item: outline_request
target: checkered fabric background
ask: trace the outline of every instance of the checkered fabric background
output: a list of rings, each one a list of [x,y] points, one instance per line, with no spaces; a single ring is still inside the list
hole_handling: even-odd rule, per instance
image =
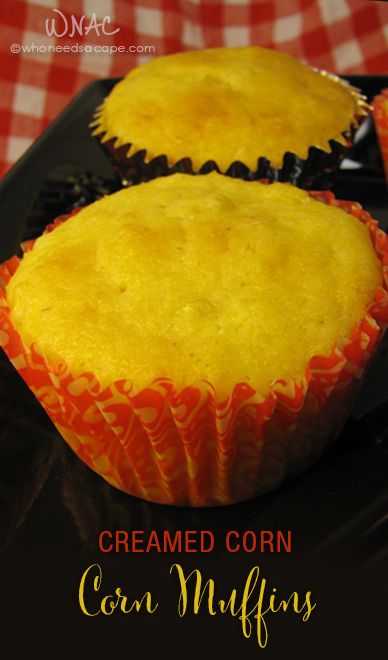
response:
[[[284,50],[316,66],[341,73],[388,73],[388,2],[368,0],[69,0],[0,0],[0,24],[1,36],[0,59],[0,174],[4,173],[61,110],[78,90],[97,77],[119,76],[153,56],[194,48],[255,44]],[[111,20],[105,23],[105,31],[116,34],[97,34],[93,26],[88,34],[71,33],[72,14],[79,23],[83,15],[85,28],[95,12],[100,24],[105,16]],[[74,52],[85,46],[120,46],[133,51],[124,53]],[[46,20],[49,26],[54,18],[57,33],[64,32],[66,21],[69,29],[64,36],[47,35]],[[47,52],[47,46],[70,46],[70,52]],[[63,14],[54,13],[55,8]]]

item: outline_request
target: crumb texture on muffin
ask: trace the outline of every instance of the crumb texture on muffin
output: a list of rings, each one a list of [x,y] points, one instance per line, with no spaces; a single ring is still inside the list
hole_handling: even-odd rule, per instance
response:
[[[120,379],[130,379],[139,391],[157,377],[170,377],[179,388],[204,380],[212,382],[219,399],[229,394],[236,383],[247,382],[265,397],[274,379],[302,379],[311,356],[330,354],[336,342],[341,345],[361,318],[382,280],[382,270],[365,226],[353,216],[311,198],[306,192],[285,184],[262,185],[256,182],[248,183],[213,173],[205,176],[173,175],[117,192],[86,207],[52,232],[39,238],[31,252],[26,254],[6,288],[12,321],[27,345],[36,342],[52,364],[63,358],[75,374],[92,370],[103,386]]]
[[[310,145],[330,152],[329,140],[334,139],[344,144],[343,132],[350,129],[356,110],[356,100],[348,88],[323,75],[286,53],[257,47],[211,49],[174,54],[154,59],[142,66],[131,71],[112,91],[104,101],[97,124],[96,134],[105,130],[105,141],[113,137],[117,138],[117,146],[132,143],[130,154],[146,148],[148,160],[165,153],[171,165],[185,157],[190,157],[197,171],[207,160],[215,160],[223,172],[235,161],[242,161],[254,172],[258,157],[266,156],[276,168],[281,166],[285,152],[290,151],[306,159]]]

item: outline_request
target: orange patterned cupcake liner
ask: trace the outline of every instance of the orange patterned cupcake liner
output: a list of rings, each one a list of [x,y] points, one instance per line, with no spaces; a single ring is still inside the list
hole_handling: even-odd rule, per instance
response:
[[[0,343],[17,370],[32,390],[67,443],[87,465],[114,486],[134,496],[160,503],[195,506],[224,505],[243,501],[276,487],[287,477],[300,473],[314,461],[339,432],[346,419],[366,368],[388,321],[388,237],[357,203],[335,200],[332,193],[310,193],[322,202],[339,206],[366,224],[377,254],[383,265],[384,284],[378,290],[364,317],[343,345],[336,345],[329,356],[312,356],[302,382],[277,380],[264,400],[248,383],[238,383],[225,401],[218,401],[212,383],[204,381],[178,390],[169,378],[159,378],[138,393],[131,381],[118,381],[103,390],[93,372],[74,376],[65,363],[50,364],[37,345],[26,346],[11,321],[4,287],[18,267],[19,259],[15,256],[0,266]]]
[[[376,129],[381,152],[383,160],[386,179],[388,180],[388,89],[383,89],[380,94],[373,99],[373,117]]]

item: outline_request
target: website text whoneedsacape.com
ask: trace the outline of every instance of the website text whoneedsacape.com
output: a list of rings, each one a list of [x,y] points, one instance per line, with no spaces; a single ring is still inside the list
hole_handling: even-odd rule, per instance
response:
[[[14,43],[10,47],[11,53],[32,54],[69,53],[104,54],[117,54],[121,53],[142,54],[156,54],[156,46],[152,45],[94,45],[88,44],[56,45],[48,45],[31,43],[27,45]]]

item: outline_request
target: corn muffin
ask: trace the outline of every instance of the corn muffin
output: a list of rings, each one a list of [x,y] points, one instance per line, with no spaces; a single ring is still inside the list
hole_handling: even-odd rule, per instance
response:
[[[86,207],[37,240],[19,263],[12,259],[0,272],[7,288],[0,294],[0,342],[69,444],[82,459],[109,482],[131,494],[157,502],[198,506],[205,506],[242,501],[275,487],[286,477],[305,469],[340,429],[363,372],[388,317],[388,304],[382,262],[388,264],[388,247],[385,235],[358,205],[345,203],[346,213],[333,198],[322,196],[323,202],[288,184],[263,185],[213,173],[199,177],[177,174],[121,190]]]
[[[257,47],[221,48],[180,53],[157,58],[129,72],[127,76],[113,88],[98,112],[95,124],[95,134],[101,134],[103,142],[114,143],[114,149],[126,144],[127,157],[146,150],[145,161],[149,162],[164,154],[167,159],[167,168],[184,159],[190,158],[194,172],[198,172],[207,161],[214,161],[224,174],[234,162],[243,163],[253,173],[257,171],[259,158],[267,159],[276,170],[282,168],[284,156],[288,151],[304,161],[308,156],[310,147],[314,147],[329,153],[332,149],[331,140],[345,146],[351,128],[361,110],[360,97],[351,87],[329,75],[324,75],[283,52]],[[121,156],[117,159],[119,166],[125,164]]]
[[[285,184],[262,185],[224,178],[214,173],[197,178],[177,174],[112,194],[82,210],[54,232],[42,236],[23,260],[7,289],[12,319],[27,344],[36,341],[51,361],[63,358],[76,374],[91,369],[103,385],[129,377],[139,391],[160,376],[169,376],[181,388],[205,379],[212,382],[221,399],[239,382],[248,382],[264,397],[276,377],[301,380],[311,355],[329,353],[336,341],[347,337],[356,323],[361,319],[382,278],[381,267],[364,226],[342,210],[319,203],[300,190]]]
[[[386,177],[388,182],[388,88],[381,90],[380,94],[373,99],[373,117],[376,129]]]

